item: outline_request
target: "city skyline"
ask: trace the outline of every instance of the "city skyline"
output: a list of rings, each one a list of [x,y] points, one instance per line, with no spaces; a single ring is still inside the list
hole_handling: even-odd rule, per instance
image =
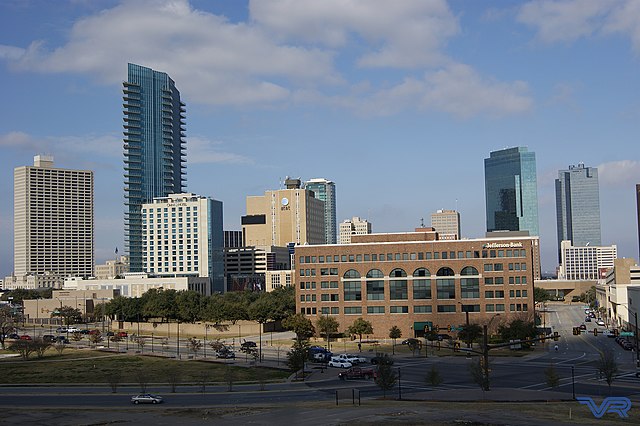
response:
[[[5,102],[1,105],[0,144],[3,161],[0,183],[5,198],[12,199],[12,168],[28,165],[35,154],[53,154],[59,167],[95,171],[97,263],[113,257],[116,246],[124,254],[122,166],[122,82],[127,79],[127,63],[135,63],[170,74],[190,110],[187,139],[188,191],[224,201],[224,230],[239,230],[246,197],[278,189],[284,176],[327,177],[340,188],[337,198],[337,222],[359,215],[375,224],[376,232],[408,232],[419,226],[420,218],[442,208],[459,210],[465,237],[483,237],[485,230],[483,158],[505,147],[526,146],[536,154],[542,270],[554,271],[557,261],[554,181],[559,169],[582,161],[599,169],[603,245],[617,244],[620,257],[638,256],[634,187],[640,180],[640,164],[635,147],[640,111],[635,94],[640,45],[629,22],[640,22],[640,13],[631,2],[595,2],[588,8],[568,0],[561,9],[548,2],[404,2],[400,5],[372,1],[347,8],[331,0],[310,8],[302,2],[183,1],[123,2],[108,0],[93,2],[3,2],[0,7],[0,76],[5,84]],[[0,276],[12,273],[13,207],[10,202],[0,205]]]

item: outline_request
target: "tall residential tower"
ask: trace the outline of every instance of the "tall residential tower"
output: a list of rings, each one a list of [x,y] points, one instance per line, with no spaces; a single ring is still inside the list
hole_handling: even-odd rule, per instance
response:
[[[35,156],[33,166],[17,167],[14,171],[14,275],[20,277],[29,274],[37,275],[52,274],[63,276],[92,276],[94,269],[94,177],[92,171],[63,169],[54,167],[53,156]]]
[[[336,219],[336,198],[335,183],[331,181],[322,178],[310,179],[305,184],[305,188],[314,192],[316,198],[325,202],[325,244],[334,244],[337,242],[336,233],[337,220]]]
[[[566,170],[560,170],[555,181],[558,249],[559,255],[562,241],[571,241],[571,245],[576,247],[590,245],[601,246],[601,238],[598,174],[597,168],[586,167],[580,162],[577,166],[572,165]]]
[[[539,236],[538,219],[537,184],[535,152],[528,152],[526,147],[516,147],[493,152],[484,160],[485,170],[485,184],[487,232],[500,231],[528,231],[531,236]]]
[[[150,203],[155,198],[184,192],[185,184],[185,134],[185,104],[181,102],[179,92],[176,88],[174,82],[167,74],[134,64],[128,64],[128,80],[123,83],[124,133],[125,219],[125,243],[129,257],[131,272],[143,272],[143,251],[141,207],[143,203]]]

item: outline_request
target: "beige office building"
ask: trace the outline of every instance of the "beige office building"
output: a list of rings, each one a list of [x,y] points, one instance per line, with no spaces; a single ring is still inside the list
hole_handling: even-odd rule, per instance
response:
[[[353,235],[362,235],[371,234],[372,230],[371,223],[366,220],[359,217],[352,217],[352,219],[344,220],[339,226],[339,244],[350,244]]]
[[[246,216],[242,216],[242,227],[244,238],[243,246],[276,246],[285,247],[290,243],[301,244],[323,244],[325,240],[324,202],[315,198],[313,192],[302,189],[300,179],[286,179],[286,189],[268,191],[262,196],[248,196],[246,200]]]
[[[617,246],[573,246],[571,241],[561,241],[561,264],[558,269],[558,278],[566,280],[594,280],[603,279],[608,270],[614,267],[614,261],[617,257]]]
[[[456,240],[461,238],[460,233],[460,217],[459,212],[452,210],[438,210],[431,215],[431,226],[438,232],[440,240]]]
[[[63,169],[54,167],[53,157],[40,155],[34,157],[34,165],[14,168],[14,275],[19,277],[27,274],[42,275],[48,272],[64,276],[92,276],[94,268],[94,177],[92,171]]]
[[[129,260],[128,256],[124,255],[114,260],[107,260],[105,264],[95,265],[95,279],[112,279],[116,277],[121,276],[129,272]]]

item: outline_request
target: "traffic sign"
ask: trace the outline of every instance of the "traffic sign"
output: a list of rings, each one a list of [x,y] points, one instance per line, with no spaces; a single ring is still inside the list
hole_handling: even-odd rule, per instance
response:
[[[634,336],[634,333],[630,331],[624,331],[619,333],[620,336],[629,337]]]

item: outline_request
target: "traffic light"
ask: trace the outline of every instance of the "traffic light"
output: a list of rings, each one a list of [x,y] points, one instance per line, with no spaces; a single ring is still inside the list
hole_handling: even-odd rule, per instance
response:
[[[559,335],[557,331],[555,331],[553,335],[553,337],[554,341],[558,341],[560,336]]]
[[[596,328],[594,328],[593,331],[594,336],[597,336],[598,334],[598,329]]]

